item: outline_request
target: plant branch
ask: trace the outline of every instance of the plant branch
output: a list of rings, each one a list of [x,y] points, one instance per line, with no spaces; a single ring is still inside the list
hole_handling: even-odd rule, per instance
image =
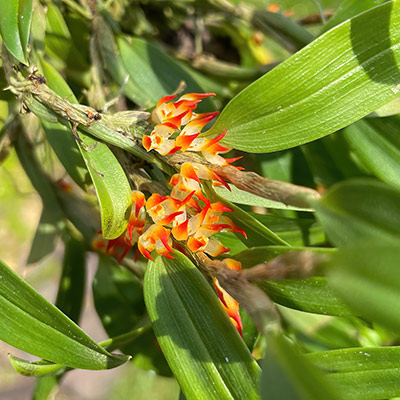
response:
[[[310,208],[313,201],[317,200],[320,196],[318,192],[313,189],[284,182],[269,179],[261,176],[254,172],[248,171],[241,171],[232,166],[221,166],[209,163],[201,157],[196,154],[187,152],[189,153],[177,153],[168,158],[168,162],[177,168],[185,162],[197,162],[207,166],[225,180],[231,183],[240,189],[264,198],[284,203],[285,204],[305,208]]]

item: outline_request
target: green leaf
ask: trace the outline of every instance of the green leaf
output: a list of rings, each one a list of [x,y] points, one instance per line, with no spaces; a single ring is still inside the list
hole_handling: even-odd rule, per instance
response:
[[[230,185],[230,192],[224,187],[215,187],[214,189],[216,193],[228,201],[234,203],[255,206],[270,208],[275,209],[291,210],[302,211],[313,211],[310,209],[297,207],[289,205],[286,205],[283,203],[267,199],[245,191],[238,189],[234,185]]]
[[[256,283],[274,302],[290,308],[306,312],[327,315],[348,316],[353,314],[351,312],[328,285],[326,278],[321,276],[304,279],[295,279],[275,281],[268,280]],[[235,255],[235,259],[241,262],[243,268],[249,268],[260,263],[267,262],[280,255],[292,251],[311,251],[320,254],[325,254],[330,255],[335,253],[336,249],[322,248],[294,247],[281,246],[267,246],[251,248],[243,251]]]
[[[400,113],[400,97],[397,97],[391,101],[383,106],[379,108],[367,116],[372,118],[375,117],[385,117],[395,115]]]
[[[60,370],[63,369],[63,365],[59,364],[54,364],[54,363],[43,360],[31,362],[9,354],[9,360],[13,368],[20,374],[26,376],[34,376],[39,377],[56,373],[59,373]]]
[[[47,400],[53,398],[50,396],[53,396],[57,386],[59,380],[59,376],[43,376],[45,377],[38,378],[34,390],[32,397],[32,400]]]
[[[26,58],[26,50],[29,38],[29,33],[31,24],[33,0],[18,0],[18,22],[20,39],[22,48]]]
[[[279,256],[288,252],[295,251],[307,251],[312,252],[316,254],[324,254],[328,255],[336,253],[336,249],[330,248],[317,247],[285,246],[262,246],[260,247],[253,247],[240,252],[235,255],[235,259],[242,263],[242,268],[250,268],[257,264],[267,262]]]
[[[80,153],[79,148],[68,127],[59,123],[54,123],[46,121],[42,119],[41,122],[45,132],[47,139],[52,147],[58,158],[63,165],[67,172],[76,183],[81,187],[85,187],[88,172]],[[41,68],[49,86],[52,89],[61,96],[72,103],[79,103],[73,92],[55,68],[41,57],[40,58]]]
[[[144,286],[145,302],[159,343],[175,376],[188,399],[257,399],[257,380],[259,372],[258,366],[251,356],[246,346],[224,312],[215,294],[203,276],[185,256],[175,250],[173,261],[159,256],[154,262],[150,262],[145,277]]]
[[[215,135],[227,129],[224,143],[230,147],[254,153],[281,150],[309,142],[332,133],[354,122],[387,103],[398,95],[400,74],[397,67],[400,57],[400,1],[394,0],[370,10],[338,26],[317,39],[238,94],[225,108],[216,123],[206,134]]]
[[[322,30],[322,33],[327,31],[346,20],[372,8],[377,6],[386,0],[365,0],[361,1],[357,0],[342,0],[341,4],[336,12],[328,21],[324,26]]]
[[[268,338],[268,348],[267,355],[262,362],[262,368],[261,393],[263,399],[296,400],[305,400],[338,399],[337,394],[319,371],[292,345],[283,337],[270,335]]]
[[[400,121],[398,117],[391,118],[362,120],[347,127],[344,131],[345,138],[351,146],[354,152],[375,176],[388,183],[400,187],[400,139],[396,133],[400,126]]]
[[[79,147],[80,151],[92,180],[95,187],[100,206],[102,229],[102,234],[104,238],[113,239],[121,235],[127,226],[131,204],[131,192],[129,183],[121,166],[111,150],[104,143],[98,142],[88,135],[79,130],[79,135],[84,145]],[[49,87],[62,97],[68,97],[74,104],[77,100],[70,88],[56,70],[49,63],[41,62],[48,81]],[[85,169],[80,167],[81,161],[72,153],[75,146],[72,142],[74,141],[70,133],[69,139],[62,139],[66,146],[60,152],[65,152],[69,149],[74,157],[65,164],[70,166],[68,169],[73,171],[78,168],[82,173]],[[57,124],[55,126],[59,134],[69,134],[62,126]],[[82,184],[83,176],[80,176],[76,179]],[[61,155],[60,159],[70,158],[68,155]],[[74,160],[78,160],[78,164],[71,164]],[[54,125],[47,125],[47,128],[54,128]]]
[[[115,41],[113,33],[109,25],[100,17],[93,20],[94,36],[96,41],[96,45],[99,51],[104,67],[109,73],[114,81],[120,86],[122,91],[129,99],[138,104],[145,100],[144,99],[143,94],[139,93],[134,83],[130,78],[129,74],[122,61]]]
[[[61,12],[55,4],[51,3],[47,5],[46,22],[45,50],[46,54],[51,55],[56,60],[62,61],[60,67],[65,67],[64,62],[67,66],[64,71],[68,74],[70,69],[74,69],[79,70],[80,75],[83,75],[81,71],[88,68],[87,62],[83,58],[72,38],[69,29]]]
[[[142,284],[133,274],[118,264],[108,256],[99,254],[99,264],[92,285],[95,307],[105,329],[110,337],[122,334],[133,329],[145,312],[144,305]]]
[[[371,400],[391,398],[400,396],[400,370],[399,365],[400,347],[371,348],[366,347],[362,348],[343,349],[309,354],[306,356],[311,362],[325,372],[326,379],[336,386],[340,392],[342,400]]]
[[[98,370],[117,367],[127,361],[128,357],[121,355],[115,355],[111,354],[98,345],[75,324],[53,305],[46,300],[2,262],[0,264],[0,339],[15,347],[55,363],[77,368]]]
[[[337,184],[327,191],[320,201],[315,203],[316,214],[329,239],[337,246],[347,246],[362,243],[368,240],[381,239],[398,239],[400,231],[400,191],[384,183],[368,179],[354,179]]]
[[[352,313],[337,294],[329,286],[325,277],[313,277],[303,280],[264,281],[257,284],[273,301],[284,306],[306,312],[325,315],[346,316],[354,315]]]
[[[68,236],[65,241],[65,250],[62,273],[59,284],[59,287],[55,305],[72,320],[77,323],[81,314],[84,295],[85,283],[85,247],[83,242]]]
[[[58,218],[56,218],[44,208],[41,215],[39,222],[37,226],[34,238],[32,243],[30,252],[28,257],[27,264],[36,263],[49,254],[54,251],[56,245],[56,241],[59,235],[64,224],[62,220]]]
[[[272,231],[260,222],[253,216],[239,207],[231,203],[220,196],[208,185],[205,188],[208,198],[216,202],[222,202],[234,211],[229,216],[233,221],[236,224],[242,228],[247,233],[247,239],[240,235],[239,236],[240,238],[246,246],[259,246],[271,244],[282,245],[288,245],[288,243],[282,239]]]
[[[46,218],[54,223],[60,220],[65,216],[60,206],[52,183],[47,175],[45,175],[35,155],[31,146],[23,132],[18,135],[15,145],[16,152],[19,160],[30,181],[40,196],[43,203],[43,208],[46,209]]]
[[[396,241],[380,242],[367,242],[362,245],[343,249],[333,258],[329,272],[329,281],[330,285],[349,307],[358,315],[364,316],[368,320],[377,322],[397,332],[400,330],[400,317],[395,311],[400,305],[400,277],[398,273],[398,268],[400,260],[400,251]]]
[[[117,43],[121,54],[121,58],[124,65],[129,74],[130,79],[133,83],[135,87],[136,103],[147,108],[155,105],[161,97],[174,93],[178,88],[181,82],[184,81],[186,85],[185,92],[202,92],[204,91],[187,70],[181,67],[179,63],[155,46],[142,39],[136,38],[130,38],[130,44],[123,38],[118,38]],[[209,100],[202,104],[203,109],[207,104],[209,108],[213,108]]]
[[[29,33],[32,10],[32,0],[2,0],[0,3],[1,14],[0,12],[0,30],[5,45],[12,55],[19,61],[25,64],[27,63],[26,56],[26,49]]]
[[[86,148],[81,148],[81,152],[92,180],[95,187],[100,207],[101,216],[102,236],[107,239],[112,239],[116,238],[122,234],[126,228],[128,221],[132,202],[130,186],[124,171],[116,158],[109,148],[104,143],[98,142],[90,137],[85,135],[79,129],[79,134],[83,143]]]
[[[75,140],[72,135],[71,130],[65,126],[59,123],[54,123],[43,120],[41,122],[47,139],[58,158],[70,177],[82,188],[85,188],[90,181],[88,177],[88,171],[83,160]]]
[[[325,235],[320,225],[312,218],[288,218],[270,214],[265,214],[247,213],[276,234],[283,240],[293,246],[304,246],[321,244],[325,242]]]
[[[119,265],[108,256],[99,255],[99,265],[94,279],[92,284],[93,294],[96,310],[106,331],[110,337],[123,334],[142,324],[145,313],[142,284],[131,272]],[[171,372],[162,353],[157,346],[153,332],[149,330],[136,339],[131,343],[119,348],[124,354],[128,354],[132,356],[131,362],[143,369],[148,370],[152,370],[161,375],[170,376]]]

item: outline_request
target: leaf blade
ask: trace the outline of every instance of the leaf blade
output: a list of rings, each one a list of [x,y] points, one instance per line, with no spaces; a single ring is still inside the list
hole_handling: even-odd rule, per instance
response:
[[[234,328],[220,306],[215,295],[204,278],[189,260],[179,252],[175,252],[175,260],[171,261],[159,256],[155,262],[150,263],[145,278],[145,300],[157,339],[187,398],[206,399],[238,399],[242,398],[251,399],[258,398],[256,387],[258,367]]]
[[[244,90],[228,104],[215,124],[206,134],[217,134],[227,129],[224,143],[233,148],[251,152],[269,152],[288,148],[306,143],[334,132],[363,117],[396,97],[400,74],[397,67],[397,61],[400,57],[400,36],[399,32],[400,20],[400,2],[395,0],[377,7],[351,19],[328,32]]]
[[[75,324],[53,305],[46,300],[2,262],[0,262],[0,312],[1,316],[0,323],[0,339],[20,349],[53,362],[76,368],[91,369],[104,369],[117,367],[127,361],[127,356],[111,355],[91,339]]]
[[[5,45],[12,55],[19,61],[25,64],[27,63],[25,56],[24,49],[21,42],[18,19],[19,13],[19,0],[4,0],[1,2],[0,25],[0,29],[3,40]]]

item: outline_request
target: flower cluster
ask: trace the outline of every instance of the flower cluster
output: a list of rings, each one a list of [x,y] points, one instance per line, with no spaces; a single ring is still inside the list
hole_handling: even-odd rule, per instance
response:
[[[152,260],[151,252],[155,250],[159,254],[169,258],[173,258],[171,232],[176,241],[185,241],[192,252],[202,251],[214,257],[230,251],[220,242],[210,236],[221,231],[239,232],[246,236],[245,232],[234,224],[232,220],[222,213],[233,211],[221,203],[211,203],[204,195],[201,190],[198,174],[193,166],[188,163],[182,165],[180,174],[173,175],[170,182],[173,188],[170,196],[162,196],[156,193],[152,194],[146,201],[143,193],[136,191],[132,191],[132,210],[125,232],[117,238],[107,241],[97,238],[94,243],[94,247],[114,256],[121,262],[131,248],[137,243],[139,252],[145,257]]]
[[[156,107],[152,113],[151,120],[156,124],[153,130],[149,136],[144,135],[142,141],[144,148],[148,151],[153,149],[162,155],[169,155],[181,151],[185,151],[200,152],[208,162],[221,166],[226,166],[242,157],[226,159],[219,154],[231,150],[219,143],[226,133],[225,131],[215,138],[207,138],[199,137],[203,128],[220,113],[214,112],[198,114],[194,112],[199,102],[204,98],[215,95],[214,93],[192,93],[181,96],[177,102],[171,102],[177,96],[166,96],[159,100]],[[229,189],[229,187],[223,179],[204,165],[197,163],[192,163],[193,167],[197,170],[197,174],[200,179],[212,179],[224,185]]]
[[[169,183],[172,187],[170,195],[164,196],[154,193],[146,200],[144,194],[138,191],[132,191],[132,209],[126,230],[117,238],[108,241],[97,237],[92,244],[95,248],[115,257],[121,262],[132,247],[137,244],[137,256],[141,254],[152,261],[152,251],[168,258],[173,258],[173,245],[179,246],[179,242],[185,242],[185,247],[194,252],[203,252],[214,257],[230,251],[212,235],[224,231],[242,233],[246,238],[246,233],[224,214],[233,211],[221,202],[211,203],[202,192],[200,180],[212,180],[229,188],[225,181],[205,165],[198,163],[184,163],[177,174],[172,176]],[[176,96],[168,96],[161,99],[152,114],[151,118],[155,125],[150,135],[143,137],[143,144],[147,151],[154,149],[162,155],[172,154],[178,151],[191,151],[200,152],[208,162],[222,166],[227,165],[238,158],[225,160],[219,153],[231,150],[217,143],[224,137],[225,132],[213,139],[200,138],[201,129],[219,113],[195,114],[194,110],[201,99],[215,94],[211,93],[202,94],[192,93],[184,95],[176,102],[170,102]],[[238,331],[242,335],[242,325],[239,313],[239,305],[219,284],[217,279],[214,279],[214,285],[223,306]],[[230,259],[224,259],[226,265],[232,269],[241,269],[240,262]]]

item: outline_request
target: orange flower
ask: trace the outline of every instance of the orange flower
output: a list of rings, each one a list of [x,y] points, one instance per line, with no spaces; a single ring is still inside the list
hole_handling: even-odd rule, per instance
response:
[[[194,192],[194,194],[197,198],[205,203],[206,199],[202,192],[200,185],[200,181],[195,169],[192,164],[188,163],[184,163],[180,169],[180,173],[173,175],[169,183],[173,188],[171,196],[177,199],[183,199],[190,193]],[[193,199],[187,204],[191,207],[195,208],[200,211],[198,203]]]
[[[148,228],[144,234],[139,237],[138,244],[138,248],[141,254],[145,257],[153,261],[153,258],[151,257],[151,253],[154,249],[160,255],[162,255],[168,258],[175,258],[169,253],[173,253],[172,245],[172,241],[170,237],[170,230],[161,226],[163,225],[153,224]]]
[[[186,113],[185,118],[182,117],[181,123],[186,124],[192,119],[193,115],[193,111],[197,108],[197,104],[204,98],[215,95],[215,93],[189,93],[181,96],[179,100],[174,103],[170,101],[177,97],[176,95],[166,96],[160,99],[157,104],[156,107],[152,113],[151,118],[152,121],[157,124],[168,122],[173,118],[180,115]]]
[[[147,200],[146,204],[146,208],[148,213],[155,223],[163,225],[168,225],[172,223],[177,219],[183,222],[187,218],[186,207],[187,204],[191,199],[194,194],[194,190],[182,200],[176,199],[170,196],[161,196],[158,194],[154,194]]]
[[[239,312],[239,303],[224,290],[220,285],[216,277],[215,279],[214,277],[213,282],[221,303],[224,309],[228,315],[231,321],[243,339],[243,326]],[[225,264],[232,270],[241,270],[242,268],[241,264],[239,261],[232,259],[224,259]]]
[[[224,247],[222,243],[217,240],[210,237],[214,234],[222,231],[239,232],[246,236],[244,231],[233,223],[228,217],[222,216],[222,212],[233,211],[221,203],[211,203],[207,200],[206,204],[202,211],[194,216],[175,226],[172,230],[174,237],[178,240],[187,240],[188,247],[194,252],[202,251],[214,257],[224,253],[229,252],[229,248]]]
[[[181,96],[177,102],[170,102],[177,96],[166,96],[159,100],[156,107],[152,113],[151,120],[156,124],[150,136],[144,135],[142,141],[144,148],[148,151],[154,149],[162,155],[172,154],[182,148],[175,140],[168,139],[183,125],[187,125],[188,132],[192,132],[200,124],[201,116],[206,114],[195,115],[194,111],[201,99],[216,94],[212,93],[206,93],[202,94],[196,93],[191,93]],[[192,126],[188,123],[192,120],[197,120],[198,122]],[[215,116],[217,113],[209,113]],[[208,121],[201,125],[204,126]],[[210,116],[206,117],[210,120]],[[200,132],[198,130],[197,136]]]
[[[143,193],[136,191],[132,191],[131,197],[132,201],[131,213],[126,230],[118,237],[114,239],[108,240],[101,238],[95,238],[92,243],[93,248],[104,252],[117,258],[119,263],[121,263],[129,251],[134,245],[148,224],[146,220],[146,212],[144,207],[145,199]]]
[[[217,116],[220,112],[213,112],[209,113],[199,114],[188,123],[177,138],[176,141],[176,145],[179,146],[182,151],[190,150],[192,147],[192,142],[200,135],[201,131],[205,125]]]

